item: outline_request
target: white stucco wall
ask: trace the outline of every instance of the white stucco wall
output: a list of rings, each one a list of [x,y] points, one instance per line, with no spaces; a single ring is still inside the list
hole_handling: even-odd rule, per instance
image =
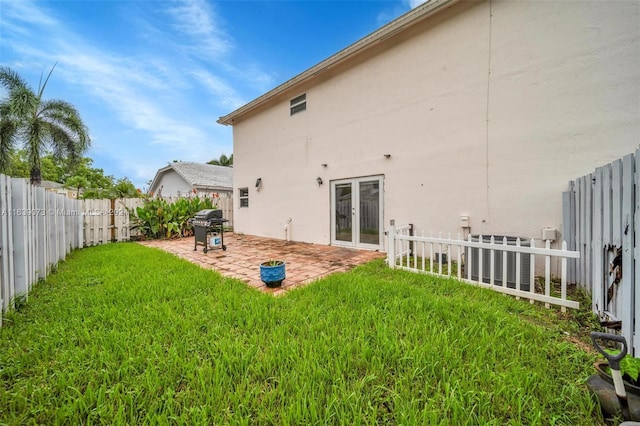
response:
[[[330,244],[330,180],[384,174],[384,223],[391,219],[414,223],[417,229],[454,234],[461,231],[459,217],[469,215],[472,233],[539,237],[542,226],[561,228],[561,195],[570,180],[634,151],[640,144],[640,3],[636,1],[593,2],[589,1],[497,1],[489,2],[463,2],[396,37],[384,41],[373,52],[365,53],[356,64],[324,72],[314,81],[275,100],[269,107],[234,122],[234,144],[235,232],[285,239],[284,225],[291,217],[291,240]],[[302,93],[307,93],[307,110],[290,117],[289,100]],[[249,208],[238,207],[238,188],[249,187]],[[253,187],[258,177],[263,178],[260,192]],[[325,183],[319,187],[315,178],[321,177]]]
[[[192,189],[190,185],[177,173],[173,170],[168,170],[161,174],[158,180],[151,189],[155,194],[161,189],[162,196],[167,197],[175,197],[179,195],[184,196]]]

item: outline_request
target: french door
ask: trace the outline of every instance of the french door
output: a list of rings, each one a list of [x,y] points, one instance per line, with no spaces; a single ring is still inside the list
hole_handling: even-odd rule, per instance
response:
[[[331,181],[331,241],[333,245],[358,248],[375,249],[383,250],[383,176],[373,176]]]

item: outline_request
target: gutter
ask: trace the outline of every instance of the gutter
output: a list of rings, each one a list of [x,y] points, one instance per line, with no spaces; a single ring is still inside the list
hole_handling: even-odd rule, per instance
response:
[[[369,49],[402,31],[451,6],[461,0],[431,0],[417,7],[349,46],[305,71],[225,116],[218,118],[217,123],[225,125],[233,125],[235,119],[259,107],[280,94],[336,66]]]

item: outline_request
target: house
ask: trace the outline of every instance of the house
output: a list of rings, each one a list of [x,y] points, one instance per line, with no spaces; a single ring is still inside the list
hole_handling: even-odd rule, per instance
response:
[[[385,250],[383,230],[391,220],[413,223],[416,229],[446,234],[491,234],[540,239],[543,232],[557,236],[555,247],[562,238],[562,195],[571,180],[634,151],[640,142],[640,1],[599,2],[595,1],[476,1],[432,0],[418,7],[229,114],[219,118],[218,123],[233,126],[234,152],[235,231],[242,233],[323,244]]]
[[[52,192],[66,196],[66,197],[75,199],[78,198],[77,189],[73,189],[67,188],[62,184],[54,181],[42,180],[39,186],[45,189],[45,191]]]
[[[149,193],[166,197],[184,197],[190,194],[207,195],[214,193],[224,194],[233,192],[233,168],[222,166],[191,162],[185,162],[181,161],[171,163],[167,166],[158,170],[149,188]]]

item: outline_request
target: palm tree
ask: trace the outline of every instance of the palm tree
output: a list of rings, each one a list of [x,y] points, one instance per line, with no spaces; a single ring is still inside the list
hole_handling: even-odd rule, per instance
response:
[[[219,158],[220,159],[214,159],[208,162],[207,164],[224,166],[231,167],[233,166],[233,154],[229,157],[228,158],[225,154],[221,154]]]
[[[8,92],[8,96],[0,101],[0,172],[4,172],[9,166],[12,151],[19,143],[27,152],[31,183],[39,185],[42,179],[41,172],[41,157],[48,152],[59,158],[65,157],[73,164],[82,158],[82,154],[89,148],[90,142],[88,131],[75,107],[64,100],[43,100],[42,95],[55,66],[54,65],[43,83],[41,78],[37,93],[14,71],[7,67],[0,66],[0,83]]]

